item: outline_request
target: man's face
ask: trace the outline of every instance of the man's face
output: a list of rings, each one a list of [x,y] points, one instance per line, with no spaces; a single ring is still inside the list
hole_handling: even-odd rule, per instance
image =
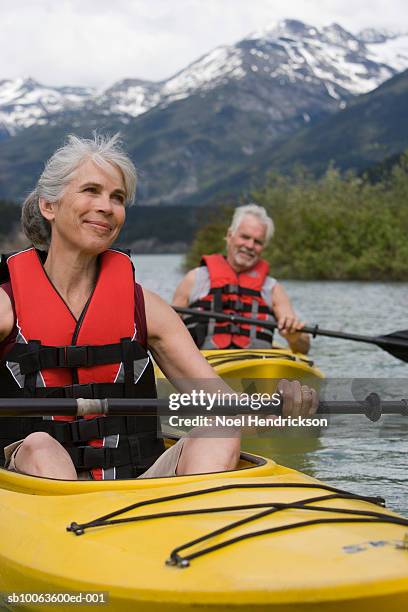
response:
[[[265,246],[266,232],[266,227],[258,218],[251,214],[247,214],[243,218],[235,232],[228,231],[226,239],[227,245],[227,259],[233,269],[237,272],[242,272],[250,269],[257,263]]]

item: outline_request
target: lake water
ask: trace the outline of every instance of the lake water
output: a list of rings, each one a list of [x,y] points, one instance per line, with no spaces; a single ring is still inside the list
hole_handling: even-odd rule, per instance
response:
[[[408,418],[390,415],[373,424],[362,416],[332,418],[329,427],[318,435],[295,434],[291,432],[244,441],[244,448],[267,455],[284,464],[306,472],[331,484],[361,494],[381,495],[386,498],[388,506],[408,516],[408,477],[407,470],[408,442]],[[296,309],[308,324],[317,323],[323,328],[370,335],[380,335],[408,327],[408,283],[283,281]],[[338,382],[347,393],[354,378],[371,379],[367,384],[368,391],[383,388],[385,380],[391,395],[408,397],[408,364],[400,361],[374,346],[347,341],[318,337],[313,340],[311,357],[329,379],[342,379]],[[182,276],[182,255],[138,255],[135,259],[137,281],[169,301],[178,282]]]

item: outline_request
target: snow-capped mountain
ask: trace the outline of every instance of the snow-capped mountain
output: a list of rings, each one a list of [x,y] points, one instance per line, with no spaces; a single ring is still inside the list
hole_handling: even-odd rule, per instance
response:
[[[285,20],[272,27],[254,33],[246,38],[255,46],[250,52],[255,56],[264,58],[270,66],[272,77],[282,77],[294,81],[320,81],[324,83],[332,97],[340,99],[347,93],[355,95],[365,93],[376,88],[384,81],[408,67],[408,35],[376,30],[364,30],[356,35],[352,34],[336,23],[320,29],[296,20]],[[262,56],[257,48],[261,46],[267,50]]]
[[[125,113],[134,116],[160,103],[165,104],[187,97],[195,93],[217,87],[220,83],[230,80],[241,80],[250,73],[291,81],[324,83],[330,95],[341,103],[349,94],[354,95],[369,92],[398,72],[408,68],[408,35],[384,30],[367,29],[355,35],[336,24],[319,29],[296,20],[283,20],[273,26],[251,34],[235,45],[218,47],[167,80],[156,84],[155,95],[149,96],[152,84],[143,82],[143,91],[136,92],[139,97],[143,96],[143,105],[136,104],[131,85],[129,89],[123,86],[126,81],[116,84],[115,89],[119,91],[114,103]]]
[[[366,29],[356,34],[352,34],[337,24],[318,28],[296,20],[284,20],[251,34],[235,45],[221,46],[200,58],[167,80],[157,82],[135,79],[127,79],[116,83],[102,92],[96,92],[93,88],[70,87],[46,87],[31,79],[0,80],[0,126],[12,136],[20,129],[34,125],[44,125],[53,117],[67,110],[86,110],[105,115],[114,114],[126,122],[157,106],[165,106],[174,101],[184,99],[194,94],[204,93],[228,81],[245,81],[246,77],[267,79],[280,83],[325,87],[329,96],[342,108],[350,96],[370,91],[398,72],[408,68],[408,35],[384,30]]]
[[[80,107],[83,103],[94,95],[94,90],[90,88],[76,87],[52,87],[44,86],[30,78],[20,78],[13,80],[0,80],[0,123],[12,136],[18,129],[28,127],[34,124],[41,125],[47,123],[47,117],[52,114],[63,111],[67,108]]]
[[[105,114],[114,113],[135,117],[145,112],[159,103],[161,99],[161,84],[137,79],[126,79],[116,83],[94,98],[93,105]]]

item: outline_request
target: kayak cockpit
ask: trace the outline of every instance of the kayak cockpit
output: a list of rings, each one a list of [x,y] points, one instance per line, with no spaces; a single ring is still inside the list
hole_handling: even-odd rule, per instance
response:
[[[125,491],[155,488],[171,483],[175,486],[191,482],[212,479],[221,479],[227,476],[234,478],[240,477],[269,476],[273,474],[275,466],[281,468],[272,460],[248,453],[242,452],[236,469],[227,471],[174,477],[174,476],[117,480],[94,481],[90,480],[83,480],[71,481],[37,477],[8,471],[0,468],[0,488],[17,492],[38,495],[75,495],[81,493],[95,492],[100,490]],[[174,444],[175,439],[165,438],[166,447]]]

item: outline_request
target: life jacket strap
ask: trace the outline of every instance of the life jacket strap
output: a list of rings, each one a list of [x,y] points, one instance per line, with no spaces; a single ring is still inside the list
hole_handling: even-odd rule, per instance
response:
[[[29,344],[16,343],[7,354],[7,361],[19,363],[21,375],[29,375],[38,372],[43,369],[88,367],[114,363],[119,363],[125,359],[133,365],[134,360],[143,359],[147,356],[143,348],[138,342],[124,339],[120,343],[103,345],[85,345],[51,346],[41,345],[39,341],[32,340]],[[126,351],[124,356],[124,342],[126,347]]]
[[[239,285],[228,284],[221,287],[210,288],[209,294],[216,294],[218,293],[236,295],[244,295],[261,297],[261,292],[257,290],[252,289],[243,287]]]
[[[80,398],[87,399],[114,398],[122,398],[129,397],[128,392],[124,383],[90,383],[86,384],[75,384],[62,387],[36,387],[29,391],[30,395],[27,395],[26,389],[16,389],[13,393],[13,397],[62,398],[76,399]],[[149,391],[151,387],[148,381],[143,380],[139,380],[137,384],[133,384],[131,397],[145,397],[149,396],[143,394]]]
[[[242,328],[240,325],[232,324],[228,324],[226,325],[216,325],[214,332],[216,334],[224,334],[246,336],[251,336],[251,330]],[[255,337],[260,340],[263,340],[271,343],[273,338],[273,330],[270,331],[266,329],[263,331],[256,331]],[[262,321],[260,321],[260,328],[262,325]]]
[[[234,300],[230,299],[222,302],[222,311],[231,310],[235,313],[246,312],[252,312],[252,304],[243,303],[240,299]],[[208,311],[212,310],[213,308],[211,301],[205,300],[198,300],[188,306],[191,308],[199,308],[203,310]],[[259,305],[258,309],[258,313],[269,314],[271,312],[268,306],[263,305]],[[189,316],[184,319],[184,323],[188,320],[198,318],[194,315]]]
[[[140,467],[149,464],[151,457],[157,457],[158,446],[162,452],[163,441],[159,439],[154,439],[151,432],[147,432],[135,438],[125,439],[117,448],[84,446],[66,448],[77,470],[83,470],[99,468],[108,469],[112,467],[120,467],[130,464],[136,467]]]
[[[159,421],[155,415],[139,417],[135,416],[119,416],[97,417],[90,419],[80,419],[72,421],[64,421],[45,419],[38,417],[26,417],[16,420],[9,417],[2,417],[4,427],[7,432],[7,439],[0,434],[0,438],[5,441],[3,446],[25,437],[34,432],[43,431],[49,434],[64,446],[69,445],[84,443],[90,440],[97,439],[113,435],[137,435],[159,430]]]

